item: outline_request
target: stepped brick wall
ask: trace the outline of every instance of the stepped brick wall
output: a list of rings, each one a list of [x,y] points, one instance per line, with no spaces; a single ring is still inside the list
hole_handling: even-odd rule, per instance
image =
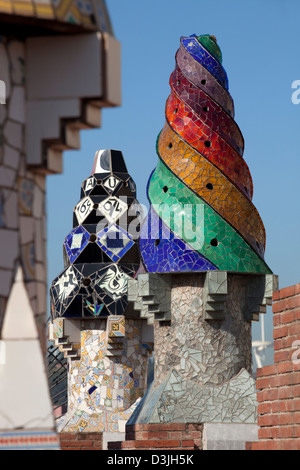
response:
[[[300,450],[300,283],[277,291],[273,295],[273,328],[274,348],[274,364],[260,368],[257,372],[258,425],[259,429],[258,433],[259,441],[247,444],[247,449],[258,450]]]
[[[59,435],[61,450],[102,450],[102,433],[60,433]]]
[[[126,440],[122,442],[114,442],[108,443],[108,450],[165,450],[202,450],[202,445],[203,425],[201,424],[183,423],[160,423],[156,424],[139,424],[126,426]]]

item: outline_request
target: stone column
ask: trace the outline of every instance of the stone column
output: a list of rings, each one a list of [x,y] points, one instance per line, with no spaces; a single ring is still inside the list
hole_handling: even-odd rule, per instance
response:
[[[0,240],[1,250],[0,273],[0,330],[7,302],[17,268],[21,264],[24,275],[24,280],[36,321],[43,348],[45,352],[46,328],[46,285],[47,281],[46,270],[46,237],[45,188],[45,174],[36,172],[27,166],[27,159],[25,142],[26,128],[26,68],[25,43],[17,38],[7,38],[2,36],[0,43],[1,79],[5,82],[6,100],[5,104],[0,104]]]
[[[208,321],[205,314],[205,300],[206,290],[204,273],[180,274],[171,277],[172,284],[171,291],[171,322],[154,322],[155,348],[155,379],[158,384],[164,380],[169,371],[173,370],[181,374],[182,379],[191,381],[202,386],[219,385],[230,379],[242,369],[252,372],[251,353],[251,323],[246,321],[244,315],[247,299],[246,289],[247,289],[246,279],[242,276],[229,276],[227,280],[227,294],[224,294],[223,318]]]
[[[68,373],[68,410],[59,423],[59,430],[64,433],[99,432],[104,433],[104,446],[107,439],[113,440],[125,433],[125,425],[147,388],[147,370],[148,356],[152,352],[153,340],[153,330],[144,319],[140,319],[127,300],[127,283],[136,276],[140,266],[139,254],[137,248],[137,239],[139,232],[139,206],[137,202],[135,184],[127,172],[122,152],[114,150],[101,150],[96,153],[92,173],[83,183],[81,189],[81,198],[74,208],[74,228],[66,237],[63,245],[65,268],[52,283],[50,291],[52,318],[49,338],[63,351],[69,362]]]
[[[277,277],[272,275],[255,275],[221,272],[203,273],[139,274],[138,279],[129,282],[129,299],[141,316],[154,325],[154,380],[147,394],[142,400],[127,424],[166,423],[203,423],[208,447],[222,445],[213,438],[215,432],[224,432],[241,433],[241,440],[237,436],[235,445],[245,441],[247,436],[255,436],[256,431],[257,409],[255,380],[252,376],[251,331],[251,320],[257,320],[271,302],[272,292],[277,289]]]

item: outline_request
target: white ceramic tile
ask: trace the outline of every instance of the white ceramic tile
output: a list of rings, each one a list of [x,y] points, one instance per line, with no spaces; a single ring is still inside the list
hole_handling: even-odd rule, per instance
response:
[[[35,220],[34,224],[35,230],[34,229],[35,236],[34,234],[35,242],[35,256],[37,261],[45,262],[45,254],[44,249],[43,236],[42,221],[40,220]]]
[[[6,364],[6,345],[5,341],[1,340],[0,341],[0,366]]]
[[[4,127],[3,134],[8,144],[17,149],[22,149],[23,142],[22,125],[23,124],[13,122],[9,120],[5,123]]]
[[[43,282],[46,278],[45,268],[44,264],[37,262],[35,264],[35,272],[36,276],[35,277],[37,281],[39,281]]]
[[[20,216],[19,220],[20,226],[20,239],[21,245],[23,245],[33,241],[34,237],[34,221],[33,217],[27,216]]]
[[[1,166],[0,171],[0,187],[12,188],[14,186],[16,175],[16,171],[10,168],[7,168],[3,166]]]
[[[5,225],[7,228],[11,228],[15,229],[18,228],[18,195],[16,191],[12,191],[4,190],[4,201],[5,199],[4,208],[4,215]]]
[[[19,164],[20,154],[20,152],[7,145],[4,145],[4,157],[3,161],[5,165],[14,169],[18,169],[17,168]]]
[[[37,428],[37,429],[54,428],[54,422],[52,408],[44,362],[41,350],[39,338],[36,340],[5,340],[6,352],[6,365],[0,365],[0,384],[1,382],[0,394],[1,410],[5,412],[0,412],[0,429]]]
[[[34,174],[34,179],[38,187],[44,192],[46,191],[46,179],[44,175]]]
[[[0,108],[0,125],[3,125],[5,120],[6,120],[7,116],[7,109],[6,105],[1,105]]]
[[[10,96],[10,67],[8,55],[6,51],[5,47],[3,43],[0,43],[0,62],[1,66],[0,73],[0,80],[4,81],[4,82],[6,86],[6,98],[7,100]]]
[[[22,280],[15,280],[12,287],[8,300],[3,323],[2,334],[2,338],[6,340],[25,339],[34,339],[38,338],[38,334],[31,305],[29,299],[24,282],[20,276],[22,276],[22,270],[19,266],[17,273],[17,278]]]
[[[37,314],[44,313],[46,309],[46,287],[44,283],[38,282],[40,283],[36,283],[37,287]],[[44,280],[45,278],[47,276],[44,276]]]
[[[14,262],[18,255],[19,247],[18,233],[16,230],[12,230],[0,229],[0,245],[1,249],[0,268],[7,268],[12,269],[14,266]]]
[[[119,432],[125,432],[126,420],[118,420],[119,430]]]
[[[16,121],[21,123],[25,123],[25,91],[24,87],[20,86],[16,86],[12,88],[11,97],[9,104],[9,118]]]
[[[34,190],[34,195],[33,210],[33,214],[35,218],[41,218],[43,212],[44,202],[45,197],[44,194],[37,185],[35,185]]]

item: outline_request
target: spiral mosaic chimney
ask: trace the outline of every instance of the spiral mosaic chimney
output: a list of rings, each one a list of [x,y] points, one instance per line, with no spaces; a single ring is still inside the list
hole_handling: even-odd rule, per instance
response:
[[[234,105],[228,90],[228,79],[222,64],[222,55],[215,38],[207,35],[197,37],[182,37],[176,56],[176,66],[170,78],[171,93],[167,100],[165,110],[166,122],[157,139],[157,152],[159,161],[149,180],[147,192],[151,207],[150,214],[142,229],[140,246],[143,263],[148,272],[170,272],[219,270],[246,273],[272,273],[264,260],[265,240],[265,229],[258,212],[252,202],[253,188],[251,174],[243,157],[244,143],[242,134],[234,119]]]
[[[101,150],[96,153],[91,175],[83,181],[81,188],[81,198],[74,208],[73,215],[73,230],[66,236],[63,246],[65,268],[52,282],[50,292],[52,319],[50,326],[49,337],[63,351],[69,362],[68,373],[68,412],[60,421],[59,428],[61,432],[89,432],[120,433],[124,432],[126,422],[146,389],[148,353],[152,350],[152,330],[143,319],[137,319],[137,315],[128,303],[127,292],[128,280],[135,277],[140,265],[140,260],[137,242],[140,224],[140,207],[136,199],[136,187],[127,170],[122,152],[114,150]]]
[[[170,78],[171,91],[165,106],[165,124],[157,139],[156,148],[159,162],[149,178],[147,193],[151,208],[142,226],[139,243],[142,262],[145,271],[129,282],[129,299],[141,316],[154,326],[154,381],[127,423],[141,431],[143,424],[160,423],[163,431],[165,423],[203,423],[206,448],[245,448],[244,443],[250,436],[253,441],[256,435],[256,388],[252,373],[252,349],[251,322],[258,319],[271,303],[272,293],[277,287],[277,280],[264,260],[265,242],[265,229],[258,212],[252,202],[253,186],[251,175],[243,156],[244,144],[243,136],[234,118],[234,103],[229,93],[227,75],[222,65],[222,54],[215,37],[209,35],[181,37],[174,70]],[[233,444],[232,435],[238,436]]]

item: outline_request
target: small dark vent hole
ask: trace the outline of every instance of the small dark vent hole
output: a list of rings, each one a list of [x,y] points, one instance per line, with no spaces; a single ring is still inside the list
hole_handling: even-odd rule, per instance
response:
[[[206,186],[207,189],[212,190],[213,189],[213,185],[210,183],[209,182]]]
[[[169,143],[168,148],[171,149],[172,147],[172,143]]]
[[[156,245],[154,246],[158,246],[160,242],[160,239],[156,239],[154,244]]]
[[[208,106],[204,106],[203,109],[204,112],[208,112],[209,111],[209,107]]]
[[[168,190],[168,187],[166,186],[163,187],[163,191],[165,194]]]
[[[215,238],[213,238],[210,243],[212,247],[213,246],[215,247],[218,246],[218,240]]]
[[[88,277],[87,277],[83,279],[83,284],[86,288],[87,287],[91,284],[91,279]]]
[[[211,147],[211,142],[209,141],[205,141],[204,144],[207,148]]]
[[[204,85],[206,84],[206,80],[204,78],[202,81],[201,79],[201,84]]]
[[[95,210],[99,209],[98,208],[98,203],[94,203],[93,208]]]
[[[89,241],[94,243],[97,239],[97,238],[96,234],[90,234]]]

